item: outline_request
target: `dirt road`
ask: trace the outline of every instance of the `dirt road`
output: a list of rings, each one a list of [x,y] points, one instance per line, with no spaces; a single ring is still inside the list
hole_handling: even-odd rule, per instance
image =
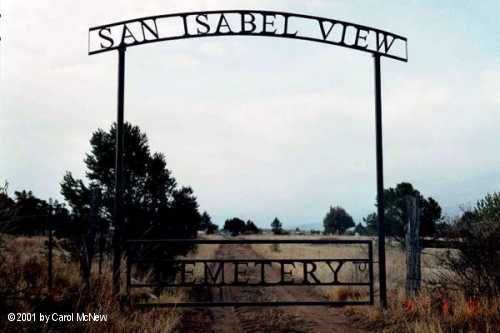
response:
[[[363,333],[367,331],[353,327],[353,325],[340,309],[320,306],[302,307],[283,307],[279,308],[257,307],[230,307],[206,309],[197,309],[186,311],[183,316],[181,332],[226,333],[277,332],[308,332],[321,333],[326,332]],[[204,295],[200,293],[197,297],[204,300],[240,301],[287,300],[318,300],[322,298],[311,288],[299,288],[291,286],[282,286],[277,288],[241,287],[234,287],[214,288]],[[250,245],[221,245],[217,252],[216,257],[229,259],[234,258],[244,259],[242,258],[254,259],[259,257],[252,249]],[[249,266],[249,274],[259,274],[256,268],[252,270]],[[229,271],[224,272],[228,276],[233,273]],[[279,274],[277,269],[275,275]]]

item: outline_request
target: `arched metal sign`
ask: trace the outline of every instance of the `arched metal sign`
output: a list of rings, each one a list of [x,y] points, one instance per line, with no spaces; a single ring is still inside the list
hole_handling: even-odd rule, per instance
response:
[[[378,250],[379,272],[379,289],[380,301],[383,307],[387,306],[386,285],[383,174],[382,129],[382,111],[380,57],[384,57],[400,61],[407,62],[408,58],[407,39],[402,36],[379,29],[357,24],[333,19],[286,12],[257,10],[222,10],[212,11],[190,12],[144,17],[89,28],[88,43],[88,53],[91,55],[116,50],[118,51],[118,92],[117,115],[114,224],[115,230],[113,237],[113,293],[118,296],[120,288],[120,260],[122,251],[121,238],[123,223],[122,206],[123,185],[122,181],[123,169],[124,80],[125,76],[125,51],[129,47],[163,41],[220,36],[256,36],[295,39],[316,42],[348,48],[372,54],[374,61],[376,149],[377,181]],[[360,261],[370,265],[370,281],[363,284],[370,288],[370,300],[359,304],[373,304],[372,255]],[[266,305],[297,305],[301,304],[318,305],[341,305],[337,302],[295,302],[287,303],[280,302]],[[279,243],[283,240],[254,240],[258,243]],[[310,283],[307,279],[311,272],[305,271],[305,284]],[[292,243],[308,243],[303,240],[288,240]],[[303,265],[314,268],[315,262]],[[335,278],[331,284],[335,285],[339,282]],[[328,259],[332,262],[339,262],[339,259]],[[233,303],[215,304],[216,305],[233,305]],[[253,262],[263,267],[265,263]],[[234,244],[242,241],[228,241]],[[368,242],[371,250],[371,241],[357,241]],[[175,243],[179,240],[168,240]],[[133,285],[128,281],[127,286]],[[208,241],[194,241],[203,243]],[[224,265],[224,260],[219,263]]]
[[[123,46],[128,47],[156,42],[182,39],[221,36],[257,36],[295,39],[318,42],[333,45],[354,49],[402,61],[407,61],[407,38],[379,29],[353,23],[321,17],[299,14],[275,11],[243,10],[224,10],[220,11],[189,12],[145,17],[93,27],[89,29],[89,38],[88,51],[90,55],[115,50]]]

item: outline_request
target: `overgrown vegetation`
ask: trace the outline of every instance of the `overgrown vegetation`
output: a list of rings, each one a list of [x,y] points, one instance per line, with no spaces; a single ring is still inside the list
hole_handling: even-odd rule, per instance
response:
[[[479,200],[474,208],[446,225],[440,227],[440,236],[459,245],[456,249],[435,250],[425,249],[423,262],[428,264],[424,271],[424,284],[420,295],[412,299],[406,299],[404,289],[403,278],[393,284],[389,298],[389,309],[382,312],[378,309],[350,309],[349,313],[365,322],[366,327],[392,332],[438,333],[445,332],[497,332],[500,325],[500,193],[487,194],[483,199]],[[398,271],[405,273],[406,267],[402,264]],[[388,274],[389,284],[394,277],[389,270]],[[391,254],[387,260],[391,261]]]
[[[175,332],[179,327],[182,313],[174,309],[165,309],[141,310],[124,306],[111,294],[111,270],[109,260],[104,261],[101,274],[95,268],[91,274],[92,289],[86,289],[79,276],[79,262],[69,254],[69,250],[63,240],[57,240],[54,252],[54,289],[47,290],[47,238],[42,236],[28,237],[0,234],[1,251],[0,272],[0,328],[0,332],[158,332]],[[10,322],[4,319],[10,312],[40,313],[44,314],[61,313],[95,313],[107,315],[106,322],[57,322],[51,321],[47,324],[36,322]],[[181,301],[188,296],[182,291],[164,290],[159,297],[164,301]],[[147,288],[132,291],[132,301],[151,300],[152,291]]]
[[[453,289],[463,291],[466,297],[475,299],[483,297],[490,301],[500,297],[500,193],[490,194],[479,200],[473,210],[465,213],[452,228],[451,238],[459,241],[460,246],[455,250],[449,250],[441,257],[440,264],[445,270],[440,274],[437,282]]]

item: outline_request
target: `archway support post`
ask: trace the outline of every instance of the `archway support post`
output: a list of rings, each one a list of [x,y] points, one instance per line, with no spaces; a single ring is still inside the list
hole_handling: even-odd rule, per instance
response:
[[[115,161],[115,185],[114,208],[114,221],[113,225],[114,229],[112,243],[113,252],[112,273],[112,291],[114,296],[120,295],[120,273],[122,252],[123,230],[123,169],[124,132],[124,91],[125,69],[125,56],[126,46],[121,46],[118,50],[118,80],[117,103],[117,114],[115,150],[116,154]]]
[[[379,281],[379,294],[381,306],[384,310],[387,306],[386,270],[385,243],[385,232],[384,195],[383,164],[383,147],[382,124],[382,108],[381,85],[380,55],[374,53],[374,67],[375,89],[375,108],[376,130],[376,155],[377,177],[377,211],[378,233]]]

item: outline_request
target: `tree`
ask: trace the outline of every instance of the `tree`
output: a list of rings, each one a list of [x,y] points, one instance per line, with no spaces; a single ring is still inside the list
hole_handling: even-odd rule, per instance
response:
[[[421,202],[422,206],[421,216],[421,223],[420,232],[422,236],[434,236],[436,232],[437,228],[437,224],[441,219],[442,215],[442,210],[438,202],[431,197],[425,199]]]
[[[219,226],[215,224],[211,224],[206,230],[206,234],[213,234],[218,232]]]
[[[15,234],[36,235],[44,234],[47,228],[47,216],[49,215],[50,207],[46,201],[38,198],[30,191],[14,191],[15,199],[15,209],[14,207],[15,214],[12,221],[10,231]]]
[[[365,236],[365,235],[369,235],[368,230],[369,229],[360,223],[357,223],[353,231],[354,234]]]
[[[192,190],[188,187],[178,187],[175,179],[168,168],[164,154],[151,152],[146,134],[141,131],[138,126],[134,126],[129,123],[124,123],[124,160],[123,191],[124,238],[192,238],[196,237],[201,218],[198,209],[198,205]],[[115,178],[115,151],[116,123],[107,131],[99,129],[93,133],[90,140],[91,150],[85,157],[84,162],[87,169],[86,174],[88,185],[82,180],[74,178],[70,171],[66,173],[61,183],[61,192],[71,208],[72,212],[72,218],[82,225],[83,229],[88,228],[88,218],[91,213],[92,193],[97,193],[100,199],[97,214],[98,218],[103,220],[105,224],[112,225]],[[150,247],[149,251],[155,254],[172,256],[186,253],[190,248],[175,246],[163,251]]]
[[[192,189],[189,187],[182,187],[182,188],[174,190],[172,194],[172,201],[170,206],[165,206],[155,226],[157,227],[158,233],[162,238],[171,235],[170,237],[180,237],[178,236],[183,237],[192,238],[196,237],[201,217],[198,211],[198,204]],[[162,223],[162,221],[169,221],[169,223]]]
[[[278,218],[276,216],[273,221],[271,223],[271,227],[274,234],[278,235],[283,234],[283,231],[282,224]]]
[[[8,182],[4,187],[0,187],[0,231],[17,235],[27,235],[29,236],[46,234],[49,224],[52,230],[59,234],[63,232],[69,232],[71,228],[60,228],[63,226],[61,222],[63,219],[69,222],[69,213],[65,206],[61,204],[56,200],[49,199],[49,201],[44,200],[37,197],[30,191],[23,190],[14,192],[14,199],[10,198],[7,192],[8,188]],[[66,225],[71,226],[68,222]]]
[[[201,216],[199,228],[199,230],[204,231],[208,230],[207,229],[212,223],[210,215],[205,211],[204,211]]]
[[[218,231],[218,226],[212,223],[212,221],[210,216],[205,210],[201,216],[199,230],[204,231],[208,234],[212,234]]]
[[[245,231],[244,232],[248,234],[257,234],[261,233],[261,230],[255,225],[253,221],[249,220],[246,223],[245,227]]]
[[[244,232],[246,228],[246,225],[244,221],[236,217],[235,217],[225,221],[223,230],[227,232],[231,233],[232,237],[240,234]]]
[[[396,185],[396,187],[384,190],[385,216],[385,224],[386,234],[401,240],[404,239],[407,221],[406,196],[415,196],[417,199],[417,204],[420,210],[420,236],[434,236],[436,229],[436,224],[441,218],[441,208],[437,201],[430,197],[426,199],[409,183],[403,182]]]
[[[8,195],[8,182],[5,182],[4,186],[0,186],[0,232],[5,232],[8,227],[8,222],[10,222],[12,217],[14,213],[15,202]]]
[[[366,226],[366,233],[369,235],[377,235],[378,233],[378,223],[377,214],[375,213],[371,213],[369,214],[363,218],[363,220]]]
[[[472,212],[472,216],[468,216],[472,220],[478,219],[487,220],[495,220],[500,221],[500,191],[492,194],[488,194],[482,199],[477,202],[476,206]]]
[[[328,212],[323,220],[324,230],[325,234],[332,234],[336,233],[340,234],[344,234],[346,231],[348,229],[355,226],[354,222],[351,216],[347,213],[345,209],[339,206],[333,207],[331,206]]]

